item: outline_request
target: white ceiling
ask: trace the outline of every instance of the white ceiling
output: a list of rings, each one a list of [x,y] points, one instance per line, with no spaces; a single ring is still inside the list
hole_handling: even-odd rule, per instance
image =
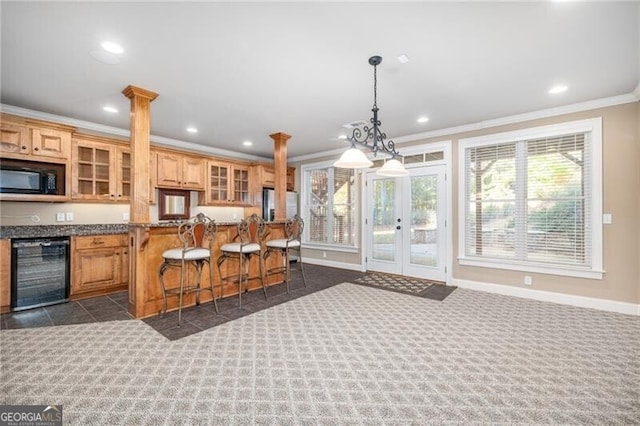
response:
[[[288,145],[289,158],[342,148],[347,144],[337,139],[343,124],[370,118],[373,95],[373,69],[366,60],[376,53],[385,58],[378,68],[378,103],[382,128],[391,139],[576,103],[634,93],[640,81],[640,2],[538,2],[534,3],[390,2],[286,2],[233,3],[221,2],[1,2],[1,104],[24,108],[127,130],[129,101],[120,93],[130,83],[160,94],[152,104],[152,140],[177,141],[271,158],[274,145],[268,134],[282,131],[293,136]],[[117,41],[126,49],[116,65],[99,62],[90,55],[105,40]],[[568,92],[549,96],[548,89],[559,82],[569,86]],[[120,109],[118,114],[108,114],[101,109],[108,104]],[[395,57],[405,53],[411,60],[402,66]],[[431,119],[426,125],[415,122],[423,114]],[[200,131],[194,136],[184,130],[193,125]],[[253,147],[243,147],[243,140],[252,140]]]

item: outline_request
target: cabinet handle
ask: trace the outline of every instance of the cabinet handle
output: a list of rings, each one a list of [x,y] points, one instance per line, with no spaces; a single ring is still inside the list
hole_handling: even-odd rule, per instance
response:
[[[105,241],[100,240],[96,239],[95,239],[93,240],[92,240],[91,244],[94,245],[101,245],[105,244]]]
[[[127,255],[128,255],[128,252],[125,252],[122,254]]]
[[[40,148],[36,147],[35,146],[34,151],[39,151],[39,149]]]
[[[23,145],[21,148],[22,150],[26,150],[27,148],[27,147]]]

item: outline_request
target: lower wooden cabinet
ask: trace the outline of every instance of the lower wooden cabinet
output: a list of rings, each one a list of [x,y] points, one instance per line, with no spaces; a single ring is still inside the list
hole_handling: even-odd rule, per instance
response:
[[[10,297],[11,275],[10,271],[11,263],[11,241],[8,239],[0,239],[0,313],[5,313],[10,311],[11,302]]]
[[[78,236],[72,238],[72,268],[70,297],[74,299],[104,294],[127,289],[129,277],[129,263],[128,234],[123,234],[113,235]]]

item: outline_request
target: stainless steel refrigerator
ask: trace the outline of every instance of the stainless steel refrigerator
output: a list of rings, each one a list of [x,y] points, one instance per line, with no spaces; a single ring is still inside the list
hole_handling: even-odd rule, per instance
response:
[[[272,189],[263,189],[262,208],[262,216],[265,221],[273,221],[275,216],[275,191]],[[286,191],[286,218],[289,218],[298,213],[298,196],[297,192]]]

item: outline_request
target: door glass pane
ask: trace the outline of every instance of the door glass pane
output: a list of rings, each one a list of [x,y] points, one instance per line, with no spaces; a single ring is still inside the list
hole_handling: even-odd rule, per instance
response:
[[[438,186],[437,174],[428,176],[419,176],[411,177],[411,206],[410,225],[411,229],[410,254],[410,264],[434,267],[438,267],[438,220],[437,216]]]
[[[373,232],[372,253],[372,257],[377,260],[395,261],[396,257],[396,242],[395,221],[397,216],[395,211],[396,187],[396,182],[394,177],[389,179],[378,179],[373,181],[373,207],[372,218],[373,222],[372,226]]]

